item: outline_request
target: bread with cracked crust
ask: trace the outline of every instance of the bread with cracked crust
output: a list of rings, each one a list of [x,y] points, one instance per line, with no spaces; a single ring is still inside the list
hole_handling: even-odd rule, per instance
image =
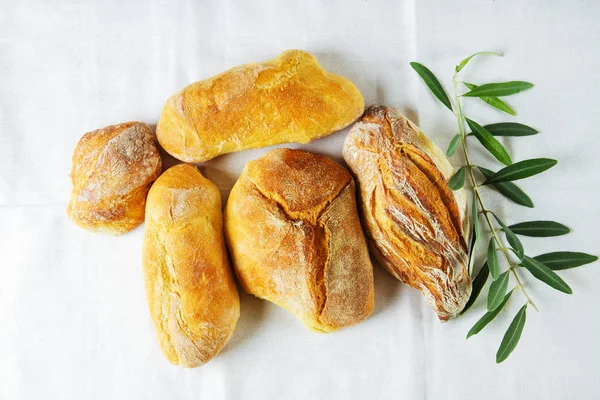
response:
[[[80,140],[73,154],[71,176],[73,187],[67,211],[69,217],[82,228],[93,231],[120,235],[133,229],[143,222],[146,197],[151,184],[161,174],[161,161],[154,133],[148,125],[140,122],[127,122],[86,133]]]
[[[162,147],[173,156],[186,162],[202,162],[223,154],[248,149],[264,147],[276,144],[293,142],[306,143],[314,139],[325,136],[348,126],[364,112],[364,103],[361,93],[350,81],[340,76],[325,71],[311,54],[300,50],[288,50],[272,60],[238,66],[211,78],[191,84],[169,98],[164,106],[157,128],[157,137]]]
[[[257,160],[249,162],[231,192],[225,211],[225,234],[236,274],[243,288],[248,292],[285,308],[314,330],[328,332],[359,323],[372,314],[374,298],[373,275],[367,245],[358,218],[353,179],[346,169],[326,157],[299,150],[276,149]]]
[[[451,191],[446,184],[453,173],[453,168],[440,149],[422,133],[418,127],[394,109],[383,106],[373,106],[368,109],[363,116],[351,129],[344,143],[344,158],[357,179],[361,201],[363,223],[372,251],[378,260],[393,276],[422,292],[442,321],[458,315],[463,308],[471,293],[471,281],[468,269],[466,195],[464,190]]]
[[[171,363],[185,367],[197,367],[207,362],[219,352],[231,337],[239,317],[240,308],[238,294],[228,260],[223,235],[222,206],[220,193],[217,187],[202,175],[194,165],[181,164],[170,168],[157,179],[148,194],[143,252],[143,267],[148,304],[162,351]]]

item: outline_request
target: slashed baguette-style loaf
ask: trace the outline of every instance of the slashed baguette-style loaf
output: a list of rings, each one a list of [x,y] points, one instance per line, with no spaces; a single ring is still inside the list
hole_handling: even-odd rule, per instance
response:
[[[73,187],[67,212],[70,218],[80,226],[86,229],[120,235],[133,229],[143,222],[146,197],[151,184],[161,173],[161,160],[158,150],[155,136],[150,127],[140,122],[127,122],[86,133],[80,140],[73,155],[71,176]]]
[[[167,100],[157,126],[157,137],[162,147],[174,157],[187,162],[202,162],[226,153],[290,142],[305,143],[344,128],[356,120],[364,111],[364,101],[358,89],[347,79],[325,71],[313,56],[306,52],[298,50],[290,50],[271,60],[239,66],[211,78],[191,84]]]
[[[374,294],[372,267],[357,212],[354,181],[348,171],[328,158],[299,150],[276,149],[247,165],[231,192],[225,212],[225,232],[235,271],[243,288],[248,292],[277,304],[294,314],[307,326],[318,331],[328,332],[359,323],[368,317],[373,310]]]
[[[239,298],[230,268],[223,237],[222,207],[220,193],[216,186],[204,177],[196,167],[184,163],[170,168],[159,177],[150,190],[147,202],[145,232],[143,248],[143,266],[148,303],[160,345],[170,363],[186,367],[197,367],[207,362],[218,353],[231,337],[239,316]]]
[[[468,272],[466,198],[465,190],[453,191],[446,185],[454,170],[442,152],[410,121],[391,108],[374,106],[369,108],[348,134],[344,146],[344,158],[354,173],[358,182],[365,230],[374,254],[380,262],[392,275],[423,293],[442,321],[457,315],[463,308],[471,293],[471,281]]]

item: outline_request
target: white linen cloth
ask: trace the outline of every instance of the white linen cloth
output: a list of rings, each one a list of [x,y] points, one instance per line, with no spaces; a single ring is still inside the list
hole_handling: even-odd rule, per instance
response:
[[[83,132],[134,119],[156,124],[165,98],[193,81],[204,79],[238,64],[270,58],[291,47],[313,52],[325,68],[353,80],[369,103],[393,105],[414,120],[444,150],[457,129],[452,115],[435,100],[408,63],[417,60],[431,68],[448,88],[454,65],[470,53],[483,50],[504,52],[504,58],[480,58],[464,70],[464,80],[476,83],[523,79],[537,84],[534,89],[506,100],[517,109],[518,119],[502,114],[475,100],[466,100],[466,113],[483,123],[516,120],[539,128],[539,136],[504,140],[515,160],[545,156],[560,160],[554,170],[519,183],[537,204],[533,210],[520,207],[489,193],[488,198],[509,223],[538,219],[559,220],[574,229],[569,236],[545,239],[522,238],[530,256],[560,249],[598,254],[600,177],[598,115],[600,100],[600,3],[592,1],[455,0],[223,1],[0,1],[0,289],[0,399],[458,399],[597,399],[600,394],[600,264],[559,272],[575,292],[566,296],[522,273],[528,289],[540,308],[539,314],[530,308],[520,345],[507,361],[497,367],[494,356],[507,326],[524,300],[515,292],[508,308],[482,332],[466,341],[465,334],[486,309],[481,300],[461,319],[441,325],[420,294],[397,281],[379,267],[375,268],[376,308],[371,318],[357,326],[326,335],[309,331],[286,311],[242,292],[241,317],[232,339],[220,355],[201,368],[187,370],[169,365],[159,350],[145,301],[140,258],[143,227],[117,238],[87,233],[68,220],[65,212],[70,190],[69,174],[73,149]],[[200,166],[203,173],[216,182],[225,197],[247,161],[268,152],[268,148],[221,156]],[[345,130],[302,147],[340,161]],[[477,160],[498,169],[492,158],[474,150]]]

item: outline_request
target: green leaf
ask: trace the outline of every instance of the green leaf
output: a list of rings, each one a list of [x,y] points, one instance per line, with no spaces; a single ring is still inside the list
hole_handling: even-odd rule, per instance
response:
[[[487,301],[487,307],[488,311],[492,311],[496,309],[502,302],[503,298],[506,294],[508,285],[509,277],[509,271],[506,271],[500,275],[497,280],[493,281],[489,289]]]
[[[525,255],[523,246],[519,239],[509,227],[507,227],[503,221],[499,219],[499,217],[493,214],[498,223],[501,225],[506,237],[506,238],[512,249],[519,259],[519,261],[523,259]]]
[[[528,221],[509,226],[513,233],[525,236],[536,237],[548,237],[564,235],[569,233],[570,229],[564,225],[553,221]]]
[[[506,122],[502,123],[490,124],[483,127],[494,136],[529,136],[534,135],[539,132],[535,129],[523,124],[511,122]]]
[[[481,85],[477,87],[462,95],[466,97],[474,97],[497,96],[501,97],[515,94],[529,89],[533,87],[534,85],[530,83],[522,81],[509,81],[511,82],[492,83]]]
[[[474,121],[467,118],[465,118],[466,122],[473,132],[475,136],[484,147],[497,159],[501,162],[506,165],[510,165],[512,161],[510,156],[502,144],[496,139],[484,128],[480,125]]]
[[[536,159],[531,159],[518,162],[508,166],[502,169],[486,180],[483,184],[490,184],[500,182],[512,181],[526,178],[543,172],[557,164],[556,160],[545,158],[538,158]]]
[[[514,318],[504,336],[496,355],[496,362],[500,363],[507,359],[508,357],[516,347],[521,336],[526,320],[526,312],[527,304],[525,304],[519,311]]]
[[[497,280],[500,274],[500,268],[498,260],[497,250],[495,241],[493,236],[489,241],[487,256],[487,262],[489,265],[489,269],[493,279]]]
[[[453,110],[450,100],[438,79],[435,76],[428,68],[421,64],[416,62],[411,62],[410,65],[419,75],[432,92],[448,109]]]
[[[472,289],[471,294],[466,304],[460,314],[463,315],[473,304],[479,295],[488,278],[489,274],[489,269],[486,261],[482,267],[475,278],[472,283]]]
[[[447,157],[452,157],[455,153],[459,146],[461,141],[461,136],[460,134],[456,134],[451,141],[448,147],[446,154]]]
[[[473,57],[480,55],[487,55],[502,56],[501,54],[493,52],[481,51],[483,52],[479,52],[475,53],[464,59],[454,68],[457,73],[461,71]]]
[[[493,107],[514,116],[516,115],[516,112],[506,103],[499,98],[494,96],[489,97],[480,97],[481,100]],[[479,86],[466,82],[462,83],[471,90]]]
[[[513,292],[512,290],[507,293],[502,301],[498,307],[492,311],[486,312],[476,323],[467,334],[467,339],[472,336],[478,333],[490,322],[494,319],[503,308],[509,299]]]
[[[561,270],[573,268],[597,261],[599,257],[580,252],[560,251],[558,252],[554,252],[542,254],[532,258],[536,260],[553,270]]]
[[[466,168],[463,166],[464,167],[460,167],[458,171],[452,176],[448,182],[448,187],[453,190],[457,190],[461,189],[464,185],[465,176],[465,172]]]
[[[511,182],[500,182],[491,184],[502,194],[517,204],[532,208],[534,207],[533,202],[526,193],[521,190],[518,186]],[[487,180],[494,175],[494,172],[488,169],[479,166],[477,167]]]
[[[548,267],[542,263],[538,261],[527,256],[525,256],[521,264],[524,267],[536,278],[544,282],[555,289],[567,294],[572,294],[572,290],[567,283],[562,280],[559,276]]]
[[[470,251],[469,266],[468,264],[469,271],[472,271],[472,267],[473,263],[475,257],[473,255],[475,251],[479,241],[481,234],[481,230],[478,211],[477,206],[477,200],[476,195],[474,192],[472,196],[471,215],[471,219],[473,222],[473,230],[472,245]]]

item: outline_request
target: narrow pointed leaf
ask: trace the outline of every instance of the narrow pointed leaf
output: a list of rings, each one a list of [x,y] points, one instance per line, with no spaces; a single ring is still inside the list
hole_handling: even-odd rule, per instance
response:
[[[514,116],[516,115],[516,112],[506,103],[499,98],[494,96],[486,97],[480,97],[480,101],[481,100],[493,107]],[[466,82],[462,83],[471,90],[479,86]]]
[[[472,232],[469,245],[469,252],[468,267],[469,275],[472,275],[473,271],[473,266],[475,258],[474,256],[475,252],[476,243],[477,239],[475,234],[473,230]]]
[[[447,157],[452,157],[455,153],[459,146],[461,141],[461,136],[460,134],[456,134],[451,141],[448,147],[446,154]]]
[[[467,93],[466,93],[461,96],[470,97],[498,96],[501,97],[515,94],[529,89],[533,87],[534,85],[528,82],[520,81],[508,81],[510,82],[492,83],[481,85],[471,90]]]
[[[538,261],[527,256],[525,256],[521,264],[524,267],[537,279],[562,292],[568,294],[572,294],[572,290],[567,283],[563,280],[553,271],[548,267],[542,263]]]
[[[504,336],[496,355],[496,362],[500,363],[507,359],[508,357],[516,347],[521,336],[526,320],[526,312],[527,304],[525,304],[519,311],[514,318]]]
[[[526,125],[518,123],[510,122],[505,122],[503,123],[490,124],[483,127],[494,136],[529,136],[537,134],[538,132],[537,130]]]
[[[478,242],[481,235],[481,230],[479,218],[479,214],[477,206],[477,198],[475,193],[473,193],[472,200],[471,215],[474,227],[473,228],[473,232],[475,236],[475,247],[477,242]]]
[[[533,203],[529,196],[518,187],[518,186],[511,182],[500,182],[491,184],[502,194],[509,199],[516,203],[530,208],[534,207]],[[494,172],[488,169],[479,166],[477,167],[487,180],[494,175]]]
[[[510,165],[512,161],[510,156],[502,144],[490,134],[487,130],[477,123],[467,118],[465,118],[468,125],[471,129],[475,136],[484,147],[497,159],[501,162],[506,165]]]
[[[487,301],[487,307],[488,311],[493,311],[501,304],[504,297],[507,291],[508,284],[509,278],[509,271],[506,271],[500,275],[497,280],[493,281],[489,289]]]
[[[488,265],[489,263],[489,269],[493,279],[497,280],[500,274],[500,269],[497,252],[496,244],[493,236],[490,240],[488,247],[487,260]]]
[[[508,166],[502,169],[486,180],[483,184],[490,184],[494,183],[512,181],[526,178],[543,172],[557,164],[556,160],[544,158],[538,158],[536,159],[531,159],[518,162]]]
[[[472,290],[469,299],[460,314],[464,314],[473,304],[479,295],[488,278],[489,274],[489,270],[487,261],[480,270],[475,278],[472,283]]]
[[[455,67],[455,69],[457,73],[461,71],[473,57],[480,55],[487,55],[502,56],[501,54],[493,52],[481,51],[483,52],[479,52],[475,53],[464,59]]]
[[[597,261],[598,257],[586,253],[565,251],[561,251],[557,252],[554,252],[542,254],[532,258],[536,260],[553,270],[561,270],[573,268]]]
[[[467,169],[463,166],[452,176],[448,182],[448,187],[453,190],[457,190],[461,189],[464,185],[465,175],[465,169]]]
[[[528,221],[509,226],[513,233],[525,236],[536,237],[548,237],[564,235],[570,232],[570,229],[564,225],[553,221]]]
[[[470,253],[468,269],[470,273],[473,268],[474,256],[479,240],[481,233],[480,223],[478,215],[477,202],[476,194],[474,192],[472,196],[471,215],[471,219],[473,223],[473,229],[472,233]]]
[[[421,64],[416,62],[411,62],[410,65],[419,75],[432,92],[446,107],[452,111],[453,109],[449,98],[438,79],[435,76],[428,68]]]
[[[513,292],[512,290],[507,293],[502,301],[498,307],[492,311],[486,312],[476,323],[467,334],[467,339],[472,336],[478,333],[497,316],[509,299]]]
[[[525,257],[524,250],[523,246],[521,242],[511,229],[501,220],[494,214],[493,214],[498,223],[501,225],[504,232],[507,240],[511,247],[513,251],[521,261]]]

